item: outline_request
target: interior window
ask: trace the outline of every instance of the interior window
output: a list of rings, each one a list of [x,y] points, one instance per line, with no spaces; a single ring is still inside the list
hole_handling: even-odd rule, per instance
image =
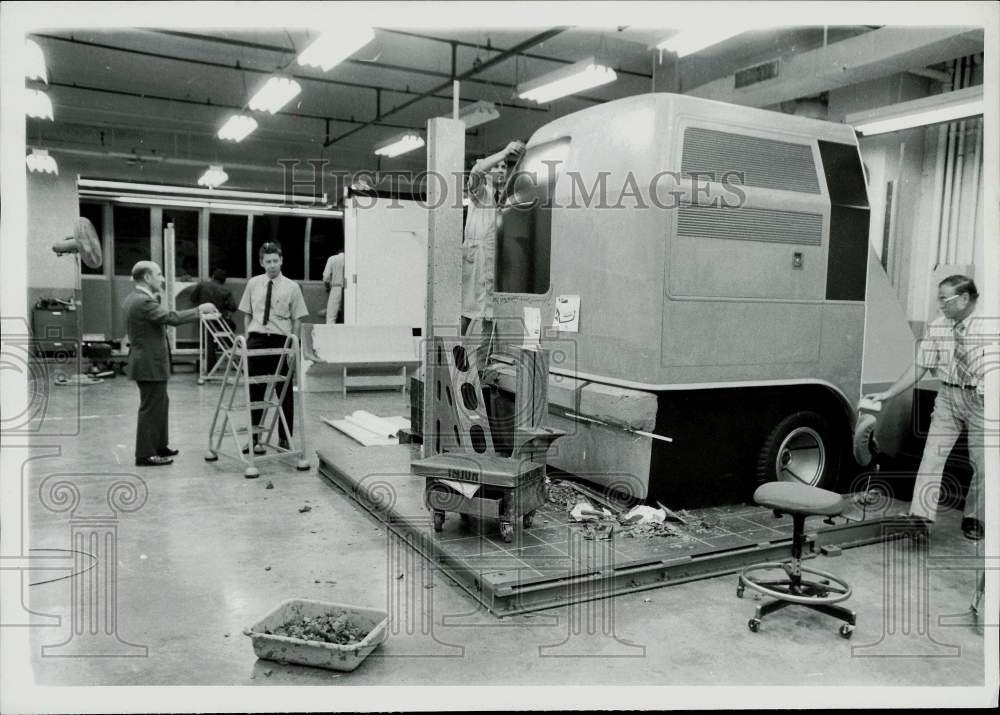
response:
[[[264,273],[259,260],[259,249],[266,242],[278,242],[282,249],[282,274],[293,280],[304,280],[304,258],[306,218],[302,216],[278,214],[254,215],[252,234],[252,274]]]
[[[244,215],[215,213],[209,215],[209,259],[208,274],[221,267],[231,278],[247,278],[247,253],[246,242],[248,217]]]
[[[344,250],[343,220],[339,218],[317,218],[312,218],[309,245],[310,264],[307,278],[311,280],[322,280],[322,275],[328,258]]]
[[[146,207],[115,205],[113,209],[113,223],[115,236],[114,257],[114,274],[122,276],[130,276],[134,264],[142,260],[151,260],[150,221],[150,209]]]

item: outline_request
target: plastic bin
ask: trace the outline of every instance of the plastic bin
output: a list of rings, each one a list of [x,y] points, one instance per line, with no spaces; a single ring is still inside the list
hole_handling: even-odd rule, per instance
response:
[[[303,599],[289,599],[280,604],[254,625],[244,630],[244,634],[250,636],[256,657],[283,663],[292,663],[340,671],[353,671],[380,644],[385,640],[388,615],[386,611],[351,605]],[[367,634],[359,644],[343,645],[264,633],[295,619],[327,615],[338,616],[344,612],[348,613],[353,622],[363,628],[367,627]]]

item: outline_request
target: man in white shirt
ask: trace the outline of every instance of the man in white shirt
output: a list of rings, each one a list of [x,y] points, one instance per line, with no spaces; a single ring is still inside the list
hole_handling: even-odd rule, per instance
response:
[[[281,274],[282,252],[280,243],[268,242],[261,246],[259,253],[260,263],[266,273],[249,278],[239,305],[239,310],[244,313],[248,349],[282,348],[288,335],[299,335],[301,319],[309,314],[299,285]],[[292,385],[288,385],[281,408],[288,426],[289,434],[281,434],[279,421],[279,447],[288,448],[294,421],[294,401]],[[248,368],[250,376],[275,374],[281,357],[267,355],[248,358]],[[251,401],[262,401],[266,395],[267,384],[249,385]],[[260,427],[264,410],[252,410],[252,423]],[[258,444],[258,436],[253,434],[253,447],[256,453],[264,453],[264,447]],[[294,369],[286,359],[286,374],[291,379]]]
[[[341,308],[345,282],[345,259],[343,251],[329,257],[326,263],[322,277],[328,296],[326,315],[326,324],[336,323],[338,314]]]
[[[916,363],[886,391],[865,396],[876,401],[888,400],[904,391],[920,380],[927,371],[934,371],[941,382],[920,466],[916,478],[909,516],[931,524],[935,519],[943,471],[950,452],[963,429],[967,431],[969,454],[973,470],[972,480],[967,493],[961,528],[967,539],[978,540],[983,538],[984,499],[983,482],[985,470],[984,449],[984,371],[999,339],[995,328],[977,312],[978,291],[972,279],[962,275],[951,275],[938,285],[938,302],[942,315],[930,323],[918,348]]]

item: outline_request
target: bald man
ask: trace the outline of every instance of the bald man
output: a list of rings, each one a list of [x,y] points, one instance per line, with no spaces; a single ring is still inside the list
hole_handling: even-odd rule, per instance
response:
[[[153,261],[140,261],[132,268],[132,278],[135,290],[126,298],[123,308],[127,333],[131,346],[128,365],[128,374],[138,385],[140,396],[136,437],[135,466],[167,466],[179,451],[169,448],[168,431],[169,400],[167,393],[167,382],[170,371],[166,331],[166,326],[197,322],[201,313],[210,314],[217,312],[213,303],[202,303],[197,308],[181,311],[169,311],[162,307],[157,299],[164,289],[165,283],[160,267]]]

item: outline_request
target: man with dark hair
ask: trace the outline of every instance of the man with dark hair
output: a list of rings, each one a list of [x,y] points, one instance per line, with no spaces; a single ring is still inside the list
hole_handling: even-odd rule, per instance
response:
[[[131,346],[127,370],[130,377],[136,382],[140,392],[135,451],[135,466],[163,466],[171,464],[178,451],[169,447],[168,428],[169,400],[166,392],[170,369],[165,326],[198,321],[200,313],[215,313],[215,306],[207,302],[189,310],[179,311],[168,311],[160,305],[157,296],[162,293],[165,283],[160,267],[152,261],[140,261],[132,268],[132,278],[135,289],[126,299],[123,306],[127,333]]]
[[[250,278],[238,307],[244,313],[248,349],[282,348],[288,335],[299,335],[301,319],[309,314],[299,285],[281,274],[282,252],[280,244],[272,241],[262,245],[259,251],[260,264],[265,272]],[[289,434],[283,434],[279,424],[279,447],[289,448],[294,420],[293,386],[289,383],[281,408],[288,426]],[[249,358],[248,367],[250,376],[275,374],[281,357],[266,355]],[[266,395],[267,384],[249,385],[251,401],[262,401]],[[261,427],[264,410],[252,410],[252,423]],[[258,445],[258,435],[254,434],[252,447],[258,455],[265,451],[263,445]],[[286,375],[292,376],[294,368],[286,361]]]
[[[191,302],[195,304],[206,302],[214,305],[223,319],[231,329],[235,330],[235,324],[231,318],[231,313],[238,309],[235,301],[229,290],[224,287],[227,276],[226,272],[221,268],[217,268],[213,271],[211,280],[203,280],[196,284],[190,295]],[[216,364],[217,347],[214,341],[209,337],[207,347],[207,354],[208,370]]]
[[[969,453],[973,472],[966,498],[961,528],[967,539],[978,540],[983,538],[984,497],[983,484],[985,469],[984,448],[984,373],[989,356],[996,348],[998,335],[988,333],[987,321],[977,311],[978,292],[973,279],[963,275],[952,275],[940,281],[937,302],[942,314],[928,325],[923,339],[918,347],[916,365],[910,368],[886,391],[865,396],[876,401],[888,400],[906,390],[921,379],[927,371],[934,371],[941,383],[937,396],[921,463],[917,474],[910,509],[910,516],[922,522],[934,523],[943,471],[951,450],[963,429],[967,432]]]

